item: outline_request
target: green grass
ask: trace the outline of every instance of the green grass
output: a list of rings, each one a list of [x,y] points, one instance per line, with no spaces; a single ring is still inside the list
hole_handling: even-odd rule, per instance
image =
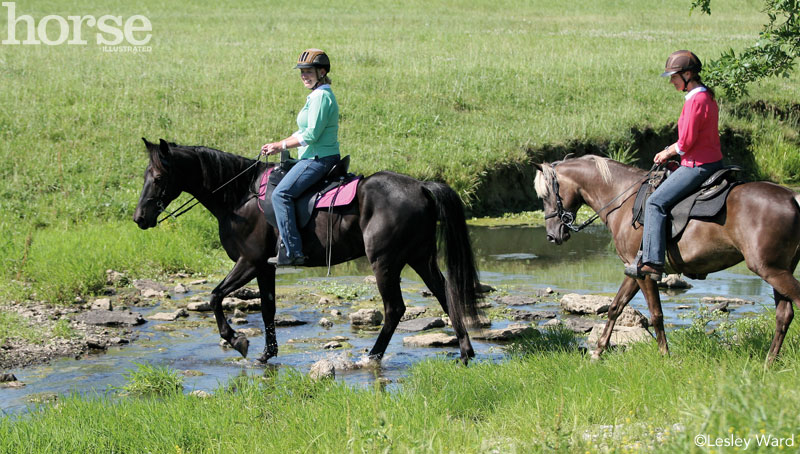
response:
[[[27,319],[14,312],[8,312],[0,311],[0,346],[4,345],[9,338],[19,338],[31,343],[41,343],[44,339],[43,334],[39,328],[30,324]]]
[[[711,16],[688,13],[688,4],[650,0],[608,0],[596,2],[469,1],[378,3],[356,0],[342,5],[312,0],[299,9],[296,2],[181,3],[104,1],[88,5],[66,0],[51,0],[34,4],[17,2],[17,15],[29,14],[38,20],[47,15],[145,15],[153,25],[152,53],[104,53],[97,45],[3,46],[0,58],[0,252],[2,288],[16,298],[26,296],[10,280],[32,283],[43,298],[61,300],[97,287],[98,269],[120,267],[134,273],[149,273],[160,264],[216,271],[222,253],[207,262],[195,256],[214,254],[215,224],[207,215],[181,220],[169,237],[129,228],[147,158],[140,137],[205,145],[252,157],[262,144],[293,132],[294,118],[306,95],[292,66],[300,51],[310,46],[322,47],[332,56],[334,88],[341,106],[340,137],[344,154],[351,154],[353,171],[368,174],[384,168],[450,183],[471,204],[483,175],[502,164],[525,163],[546,149],[592,145],[629,160],[633,153],[650,153],[635,146],[634,131],[660,130],[676,122],[683,99],[658,74],[667,54],[678,48],[691,48],[705,60],[752,42],[765,21],[758,2],[718,1]],[[781,181],[796,181],[798,140],[795,120],[761,115],[745,118],[731,113],[736,106],[723,104],[722,126],[744,135],[758,174]],[[795,105],[800,96],[800,75],[767,81],[751,89],[751,98],[772,105]],[[52,248],[59,250],[55,274],[44,265]],[[161,238],[157,249],[142,248],[142,236]],[[67,260],[61,238],[81,246]],[[137,254],[105,258],[115,246]],[[7,34],[2,21],[0,36]]]
[[[722,342],[720,337],[709,336],[698,345],[701,326],[669,333],[673,356],[663,358],[653,344],[643,344],[627,350],[610,352],[602,362],[593,362],[576,351],[566,333],[549,333],[533,342],[522,342],[516,353],[502,363],[476,362],[466,368],[446,359],[429,359],[415,365],[397,389],[350,387],[338,381],[313,382],[295,371],[266,371],[262,378],[237,377],[219,388],[209,400],[177,393],[154,398],[67,397],[16,419],[0,419],[0,452],[53,453],[150,452],[154,453],[293,452],[381,452],[607,452],[714,453],[736,451],[698,448],[694,443],[695,435],[754,437],[764,433],[783,438],[796,435],[800,394],[793,392],[800,374],[796,365],[800,355],[797,328],[790,330],[781,358],[773,367],[764,369],[763,337],[775,328],[771,313],[724,328],[735,343]],[[775,452],[751,446],[748,452]]]
[[[164,366],[156,366],[146,363],[136,363],[136,369],[128,370],[125,376],[127,383],[120,388],[124,393],[135,396],[166,396],[178,393],[183,390],[183,377],[176,371]]]

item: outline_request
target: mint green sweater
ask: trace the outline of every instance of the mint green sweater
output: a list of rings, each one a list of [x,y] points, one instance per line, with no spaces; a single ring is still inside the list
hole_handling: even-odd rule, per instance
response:
[[[316,156],[325,157],[339,154],[338,131],[338,125],[339,111],[337,102],[329,84],[318,86],[308,95],[306,104],[297,116],[298,131],[292,135],[300,140],[299,159],[312,159]]]

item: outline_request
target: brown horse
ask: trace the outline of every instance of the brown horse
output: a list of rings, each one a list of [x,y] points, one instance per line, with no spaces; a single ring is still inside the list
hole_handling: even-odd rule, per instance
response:
[[[400,284],[400,273],[407,263],[416,271],[450,317],[460,346],[461,360],[465,363],[475,355],[465,327],[476,317],[476,294],[477,274],[460,197],[448,186],[441,183],[419,181],[407,176],[390,172],[380,172],[361,180],[357,190],[355,209],[342,212],[317,211],[301,232],[308,266],[325,266],[327,251],[333,265],[366,255],[372,267],[384,305],[385,320],[369,358],[380,360],[405,310]],[[249,345],[248,339],[229,325],[223,312],[221,303],[224,297],[256,278],[260,291],[266,342],[260,361],[265,362],[278,353],[275,325],[275,267],[267,264],[267,259],[275,255],[278,238],[277,230],[268,225],[251,190],[251,184],[271,163],[264,163],[205,147],[175,145],[162,140],[157,145],[144,140],[149,156],[142,192],[133,219],[143,229],[155,227],[160,213],[182,192],[190,193],[218,219],[220,243],[235,265],[232,270],[212,292],[210,301],[221,336],[246,358]],[[448,277],[446,281],[437,263],[437,225],[444,244]]]
[[[735,186],[728,195],[725,209],[714,218],[702,220],[691,219],[679,239],[668,241],[667,256],[673,270],[678,273],[703,275],[728,268],[744,260],[748,268],[773,287],[776,307],[776,331],[767,358],[770,364],[778,354],[793,316],[792,303],[800,305],[800,282],[792,275],[800,259],[800,196],[787,188],[767,182],[751,182]],[[534,184],[538,195],[544,202],[547,238],[558,245],[570,238],[570,230],[578,230],[572,223],[579,207],[585,203],[594,210],[611,232],[618,256],[627,264],[632,263],[641,243],[642,229],[632,227],[632,207],[638,186],[647,178],[646,171],[596,156],[585,156],[537,166],[538,170]],[[640,288],[647,302],[660,351],[667,355],[668,349],[663,323],[663,314],[656,282],[649,277],[639,280],[626,276],[610,306],[607,323],[592,357],[597,359],[607,347],[616,319]]]

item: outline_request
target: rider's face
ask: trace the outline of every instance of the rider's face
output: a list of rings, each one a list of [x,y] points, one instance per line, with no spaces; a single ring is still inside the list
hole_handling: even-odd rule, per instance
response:
[[[306,88],[312,89],[316,86],[318,81],[317,70],[316,68],[300,68],[300,76],[303,83]]]

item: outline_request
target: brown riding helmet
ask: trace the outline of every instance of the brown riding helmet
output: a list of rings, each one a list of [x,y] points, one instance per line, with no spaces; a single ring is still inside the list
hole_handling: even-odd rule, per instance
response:
[[[667,77],[677,73],[681,73],[687,71],[692,71],[698,74],[702,69],[702,64],[698,57],[693,53],[687,50],[680,50],[672,53],[668,58],[665,67],[665,71],[660,75],[663,77]]]
[[[302,52],[297,61],[295,68],[322,68],[326,70],[326,74],[330,72],[330,60],[323,50],[311,48]]]

